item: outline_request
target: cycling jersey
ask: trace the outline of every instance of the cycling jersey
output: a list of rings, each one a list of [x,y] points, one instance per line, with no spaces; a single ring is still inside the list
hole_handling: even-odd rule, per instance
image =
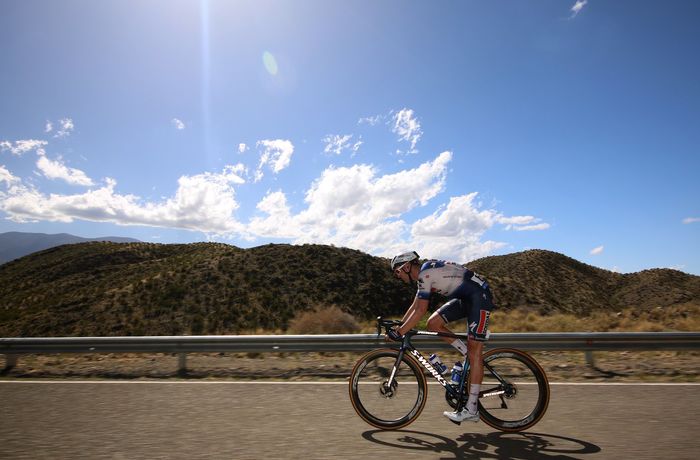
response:
[[[433,294],[439,294],[451,299],[437,310],[446,323],[467,317],[469,335],[477,340],[484,341],[488,339],[488,323],[490,314],[494,307],[489,286],[485,279],[476,273],[458,264],[439,260],[432,260],[422,264],[418,277],[418,290],[416,295],[420,299],[429,300]]]

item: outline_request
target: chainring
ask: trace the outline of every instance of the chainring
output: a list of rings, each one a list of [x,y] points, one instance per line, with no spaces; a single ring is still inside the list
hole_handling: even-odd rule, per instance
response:
[[[447,402],[453,409],[457,410],[457,408],[458,400],[453,397],[450,395],[452,394],[447,391],[445,391],[445,398]],[[465,398],[468,398],[467,386],[466,383],[463,389],[463,394]],[[457,384],[450,384],[450,385],[453,389],[457,390],[458,386]]]

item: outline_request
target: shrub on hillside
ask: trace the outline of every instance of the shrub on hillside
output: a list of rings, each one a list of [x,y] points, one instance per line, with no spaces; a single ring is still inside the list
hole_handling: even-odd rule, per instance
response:
[[[289,331],[298,334],[331,334],[354,333],[359,331],[360,327],[354,317],[348,313],[344,312],[336,305],[332,305],[327,307],[318,306],[312,310],[301,312],[296,315],[290,322]]]

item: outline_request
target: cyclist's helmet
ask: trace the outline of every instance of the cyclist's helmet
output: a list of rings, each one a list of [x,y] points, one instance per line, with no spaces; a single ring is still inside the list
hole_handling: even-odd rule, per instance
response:
[[[397,255],[391,259],[391,270],[394,271],[398,267],[405,263],[419,260],[419,256],[417,252],[413,251]]]

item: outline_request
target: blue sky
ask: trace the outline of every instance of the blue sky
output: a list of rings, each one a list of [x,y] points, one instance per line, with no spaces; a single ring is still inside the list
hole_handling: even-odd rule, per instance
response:
[[[383,256],[414,248],[423,256],[466,260],[534,248],[553,250],[600,267],[625,273],[665,266],[700,275],[700,32],[696,25],[700,7],[695,1],[411,1],[64,1],[6,0],[0,4],[0,231],[65,232],[88,237],[116,235],[163,243],[217,240],[246,248],[271,242],[336,244]]]

